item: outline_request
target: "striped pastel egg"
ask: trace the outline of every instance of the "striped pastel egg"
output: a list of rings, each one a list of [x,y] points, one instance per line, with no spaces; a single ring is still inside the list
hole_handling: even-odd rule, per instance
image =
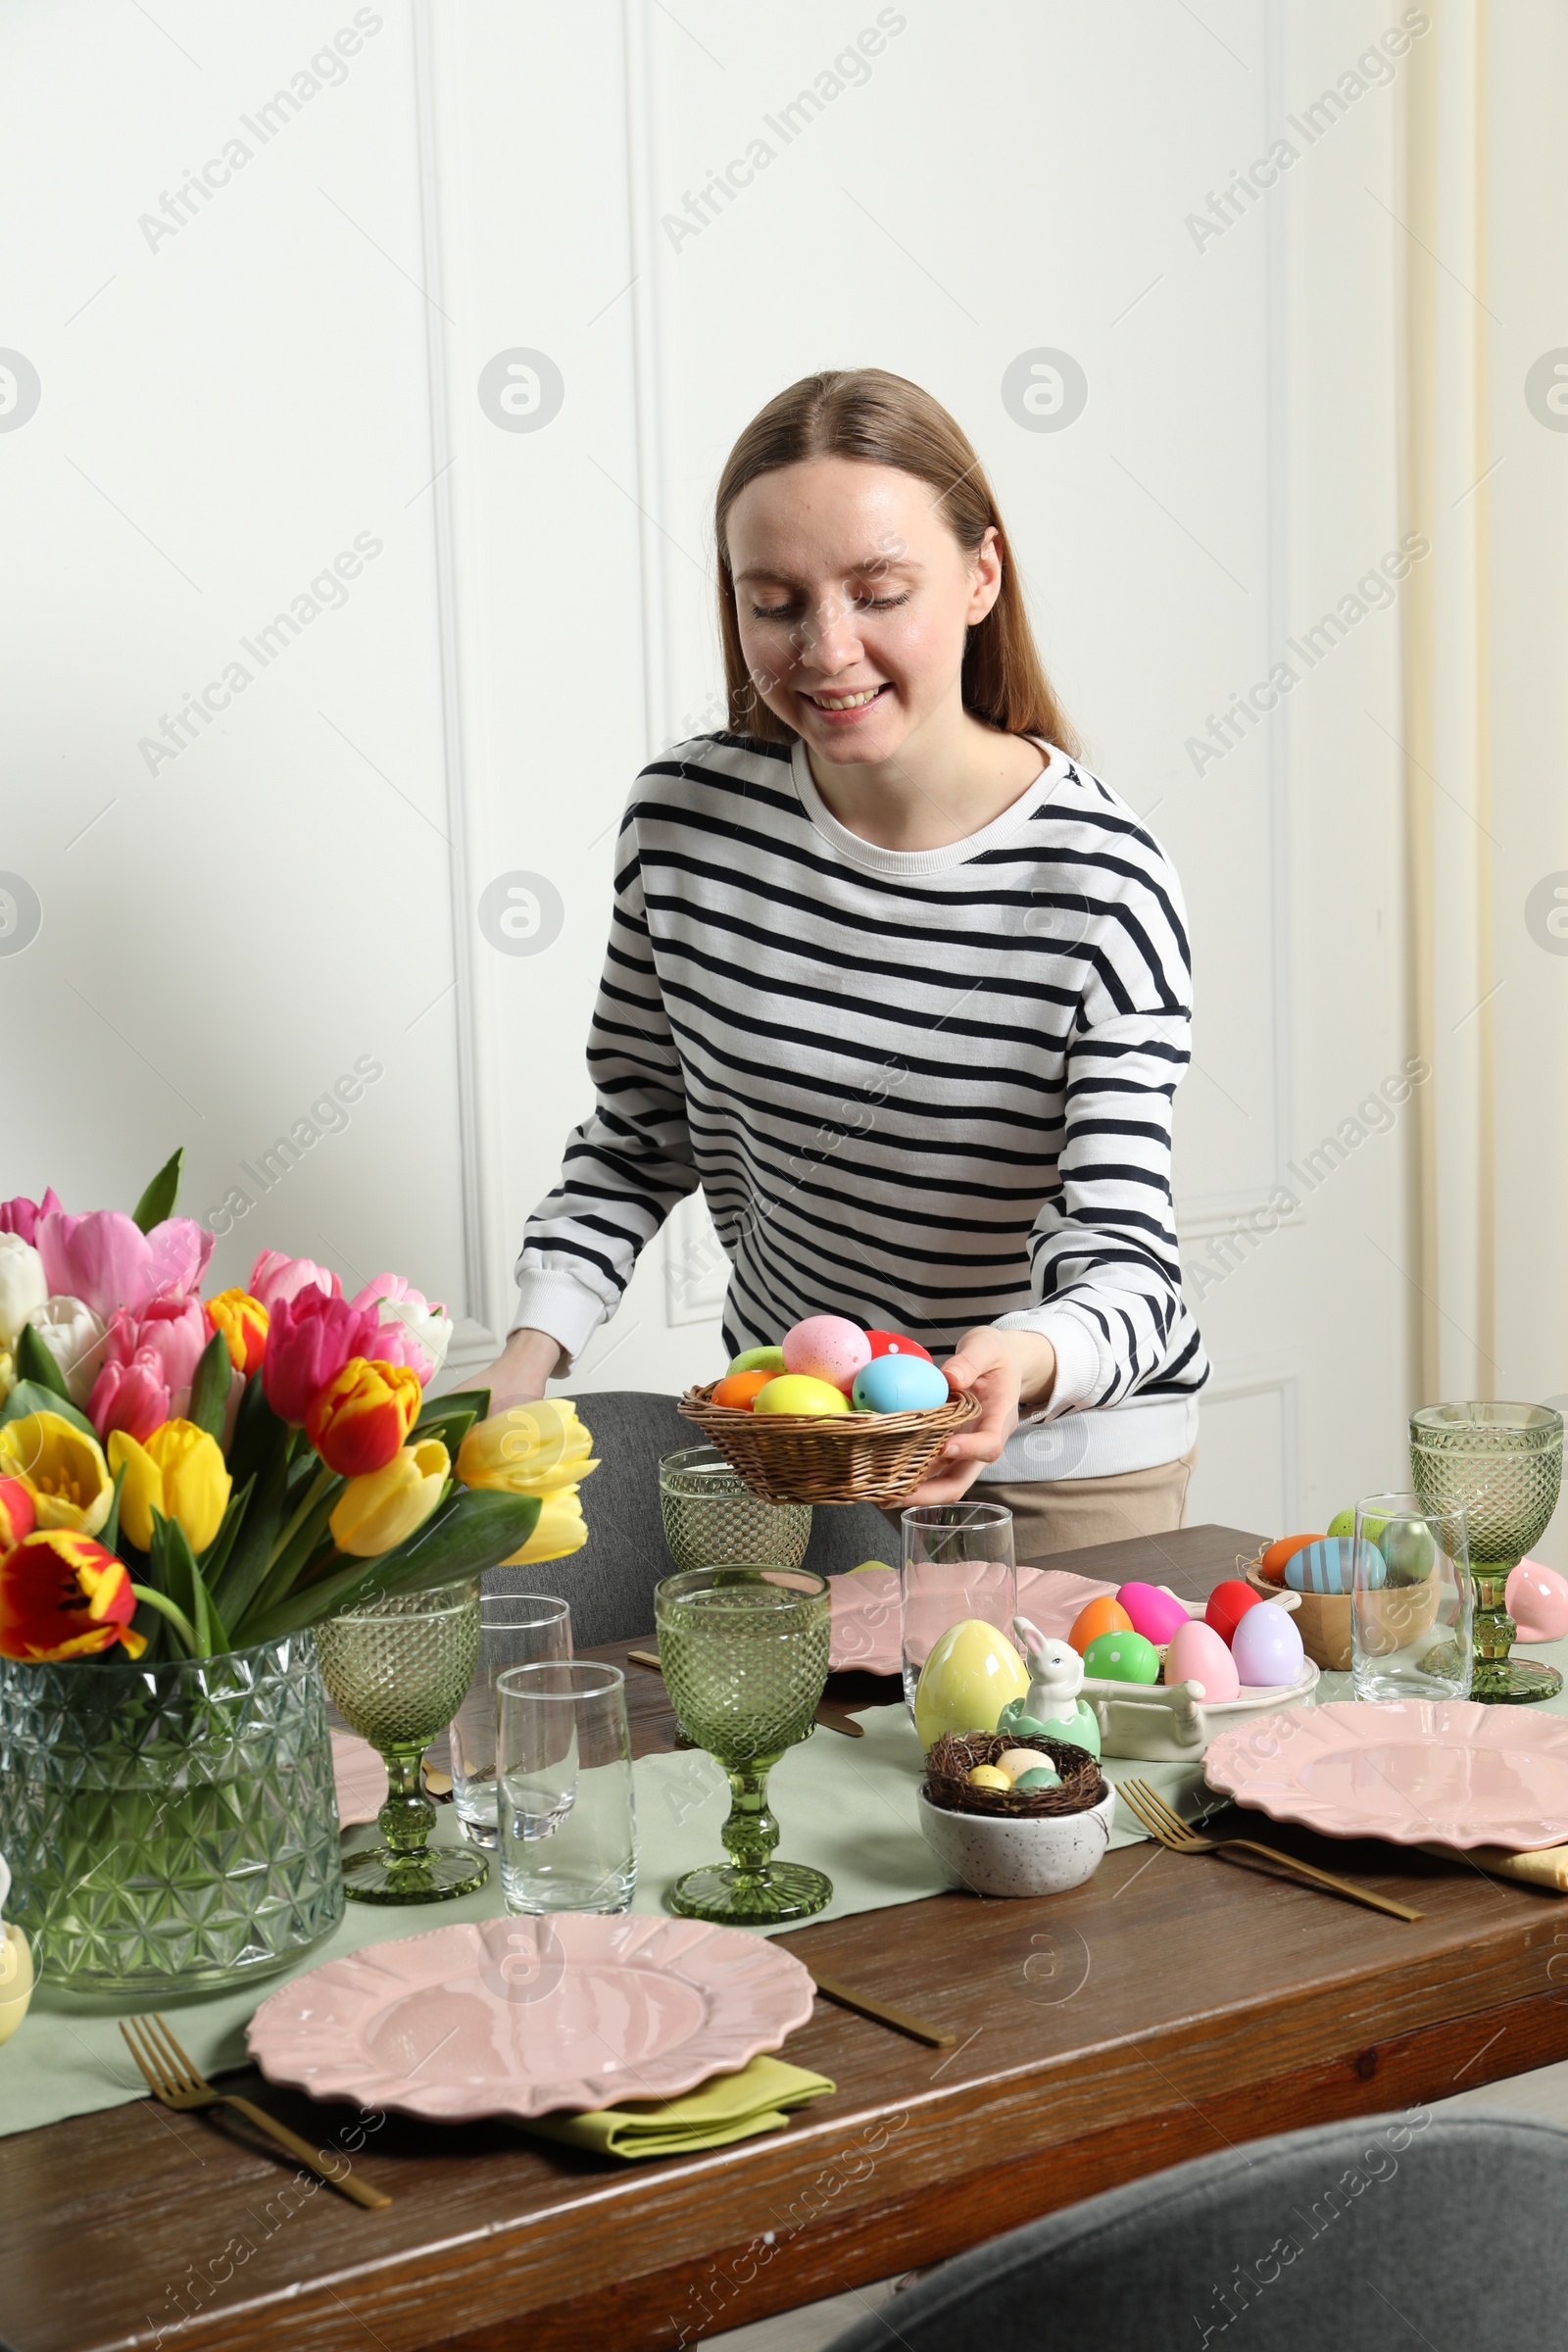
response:
[[[1354,1585],[1355,1541],[1349,1538],[1322,1538],[1292,1554],[1283,1567],[1287,1588],[1303,1593],[1349,1594]],[[1388,1571],[1380,1549],[1362,1539],[1360,1572],[1363,1589],[1372,1590],[1383,1586]]]

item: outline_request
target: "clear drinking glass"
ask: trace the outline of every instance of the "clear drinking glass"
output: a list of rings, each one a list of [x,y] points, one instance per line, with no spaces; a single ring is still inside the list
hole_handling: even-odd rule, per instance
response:
[[[451,1766],[454,1801],[464,1835],[470,1842],[493,1850],[499,1841],[496,1781],[497,1724],[496,1681],[502,1672],[518,1665],[571,1659],[572,1649],[569,1604],[559,1597],[537,1594],[482,1594],[479,1656],[475,1676],[451,1727]]]
[[[662,1513],[666,1544],[678,1569],[689,1570],[741,1561],[762,1567],[799,1568],[810,1541],[811,1505],[770,1503],[751,1494],[733,1466],[713,1446],[698,1446],[674,1451],[661,1460],[659,1478]]]
[[[1012,1628],[1016,1597],[1012,1512],[1004,1506],[961,1498],[953,1502],[912,1506],[902,1512],[903,1559],[901,1572],[903,1675],[906,1698],[911,1712],[921,1672],[935,1643],[953,1624],[977,1618],[995,1627],[1011,1646],[1016,1647]]]
[[[584,1660],[540,1662],[505,1669],[497,1679],[499,1828],[504,1897],[509,1911],[525,1915],[571,1911],[614,1913],[626,1911],[635,1888],[637,1861],[631,1758],[623,1674],[618,1668]]]
[[[381,1904],[423,1903],[448,1899],[483,1885],[489,1873],[484,1856],[459,1848],[428,1845],[435,1810],[418,1786],[423,1749],[451,1723],[474,1672],[480,1641],[480,1589],[476,1578],[438,1588],[391,1595],[328,1618],[315,1628],[318,1653],[328,1692],[349,1727],[379,1749],[388,1771],[389,1793],[377,1819],[384,1844],[344,1856],[344,1891],[353,1899]]]
[[[1472,1591],[1465,1511],[1428,1511],[1414,1493],[1391,1493],[1366,1497],[1355,1504],[1352,1555],[1352,1671],[1358,1700],[1447,1700],[1469,1697],[1472,1684]]]
[[[720,1835],[731,1863],[688,1871],[669,1891],[670,1906],[683,1915],[753,1926],[809,1917],[831,1900],[831,1881],[812,1867],[772,1861],[780,1830],[766,1803],[767,1773],[789,1747],[809,1736],[829,1669],[830,1616],[828,1582],[815,1572],[738,1565],[689,1571],[663,1580],[655,1591],[660,1652],[668,1694],[691,1740],[713,1755],[729,1779],[733,1807]]]

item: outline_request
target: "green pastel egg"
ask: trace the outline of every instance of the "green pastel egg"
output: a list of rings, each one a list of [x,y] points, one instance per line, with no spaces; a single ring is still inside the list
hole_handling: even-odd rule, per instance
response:
[[[729,1375],[752,1371],[781,1372],[785,1369],[781,1346],[754,1348],[743,1351],[730,1362],[727,1369]]]
[[[1047,1767],[1038,1767],[1025,1772],[1012,1785],[1014,1789],[1023,1791],[1061,1787],[1060,1777],[1054,1769]]]
[[[1136,1633],[1111,1631],[1099,1636],[1091,1642],[1083,1656],[1086,1676],[1094,1679],[1152,1685],[1157,1681],[1159,1672],[1158,1652],[1152,1643]]]

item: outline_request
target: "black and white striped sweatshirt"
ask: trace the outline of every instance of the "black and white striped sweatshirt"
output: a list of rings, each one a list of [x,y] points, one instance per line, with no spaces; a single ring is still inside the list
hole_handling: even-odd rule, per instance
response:
[[[568,1139],[561,1181],[529,1221],[517,1269],[521,1296],[514,1323],[544,1329],[572,1356],[618,1302],[637,1256],[678,1200],[701,1183],[731,1267],[723,1325],[728,1349],[774,1342],[798,1318],[825,1310],[910,1334],[941,1357],[976,1323],[1034,1328],[1053,1338],[1059,1365],[1047,1418],[1084,1412],[1064,1467],[1083,1476],[1168,1460],[1191,1445],[1207,1359],[1182,1295],[1170,1178],[1172,1096],[1190,1060],[1191,974],[1179,883],[1159,847],[1111,790],[1058,749],[1024,795],[981,832],[937,851],[899,853],[867,843],[838,824],[817,794],[805,751],[723,734],[691,739],[638,776],[619,834],[614,917],[587,1053],[599,1107]],[[1062,1474],[1062,1447],[1020,1451],[1021,1431],[991,1477]]]

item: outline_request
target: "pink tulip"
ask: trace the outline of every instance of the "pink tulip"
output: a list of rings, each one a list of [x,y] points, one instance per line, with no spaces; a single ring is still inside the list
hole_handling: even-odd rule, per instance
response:
[[[107,1322],[121,1306],[138,1317],[155,1296],[168,1290],[196,1293],[215,1244],[215,1234],[192,1219],[172,1217],[143,1235],[129,1215],[110,1209],[72,1214],[41,1210],[36,1223],[36,1246],[43,1260],[51,1294],[77,1297]]]
[[[317,1394],[354,1357],[375,1358],[378,1352],[378,1325],[375,1307],[358,1307],[310,1286],[272,1305],[262,1377],[268,1400],[281,1419],[302,1428]]]
[[[248,1294],[259,1300],[270,1312],[281,1301],[294,1298],[307,1289],[314,1289],[334,1299],[342,1298],[341,1284],[337,1275],[308,1259],[292,1258],[278,1251],[265,1250],[257,1256],[247,1287]]]
[[[151,1350],[162,1367],[162,1377],[172,1390],[188,1390],[210,1336],[199,1298],[172,1290],[151,1299],[136,1326],[136,1353]]]
[[[157,1355],[150,1348],[138,1350],[128,1362],[110,1360],[99,1374],[88,1404],[88,1415],[104,1444],[118,1428],[142,1444],[171,1417],[172,1397]]]
[[[430,1301],[403,1276],[387,1271],[373,1278],[353,1299],[355,1306],[375,1305],[381,1320],[376,1351],[380,1360],[412,1368],[426,1387],[445,1359],[452,1326],[442,1303]]]
[[[52,1211],[60,1212],[62,1204],[52,1188],[47,1188],[42,1200],[35,1202],[21,1195],[0,1204],[0,1233],[15,1233],[30,1246],[35,1246],[36,1223],[39,1217]]]

